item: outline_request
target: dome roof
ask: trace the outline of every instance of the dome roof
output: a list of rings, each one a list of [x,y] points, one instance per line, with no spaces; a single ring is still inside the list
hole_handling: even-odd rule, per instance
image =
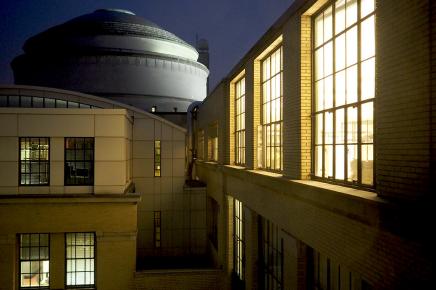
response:
[[[196,50],[190,45],[172,33],[163,29],[153,22],[137,16],[130,11],[118,9],[100,9],[91,13],[80,16],[42,32],[28,39],[23,46],[24,51],[29,54],[36,53],[55,53],[93,51],[116,51],[119,53],[160,53],[193,60],[197,60],[198,54]]]

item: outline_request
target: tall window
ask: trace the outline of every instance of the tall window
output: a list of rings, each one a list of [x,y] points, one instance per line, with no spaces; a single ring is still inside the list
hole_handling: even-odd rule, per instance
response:
[[[66,233],[66,286],[85,287],[93,287],[95,284],[95,233]]]
[[[200,160],[204,160],[204,130],[199,130],[198,133],[198,139],[197,158]]]
[[[235,110],[236,114],[235,123],[235,131],[236,155],[235,157],[236,163],[241,165],[245,164],[245,77],[235,83]]]
[[[211,242],[217,251],[218,249],[218,221],[219,205],[213,198],[209,197],[207,197],[207,217],[206,215],[207,229],[208,237]]]
[[[94,185],[94,138],[78,138],[65,138],[65,185]]]
[[[260,233],[261,237],[263,268],[263,284],[265,290],[276,290],[283,289],[283,239],[279,237],[279,228],[268,220],[261,217],[261,229]]]
[[[282,86],[283,80],[283,76],[282,72],[283,68],[282,55],[282,47],[280,47],[272,52],[267,58],[262,61],[262,111],[261,115],[262,137],[262,167],[266,169],[281,171],[283,167],[283,159],[282,161],[283,151],[282,142],[283,136],[282,132],[283,132],[282,124],[283,116],[282,106],[283,102],[283,90]]]
[[[50,172],[49,171],[49,138],[29,138],[20,138],[20,185],[48,185]]]
[[[29,288],[33,289],[38,288],[49,288],[49,262],[50,258],[49,249],[49,234],[19,234],[20,258],[19,268],[20,278],[20,289]]]
[[[156,248],[160,248],[161,246],[161,211],[154,211],[154,247]]]
[[[315,95],[313,109],[314,131],[314,163],[313,172],[314,176],[356,184],[373,185],[374,135],[373,123],[374,117],[375,77],[375,13],[374,0],[339,0],[331,3],[314,17],[314,48],[313,52],[315,63],[314,81]]]
[[[160,177],[161,175],[161,141],[159,140],[155,140],[154,143],[154,176],[156,177]]]
[[[234,227],[234,256],[233,267],[236,277],[241,281],[245,281],[245,222],[243,206],[241,202],[234,198],[234,219],[233,223]]]
[[[218,124],[214,124],[209,126],[208,147],[208,160],[217,162],[218,160]]]

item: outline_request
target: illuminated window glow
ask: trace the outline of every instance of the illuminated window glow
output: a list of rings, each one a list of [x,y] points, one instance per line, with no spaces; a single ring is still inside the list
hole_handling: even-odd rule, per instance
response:
[[[159,140],[155,140],[154,145],[154,176],[156,177],[160,177],[161,175],[161,141]]]
[[[283,167],[283,162],[282,158],[283,154],[283,123],[283,109],[282,111],[283,103],[283,64],[282,47],[275,50],[266,58],[262,62],[262,97],[261,128],[260,132],[262,139],[260,142],[262,156],[258,156],[261,160],[260,166],[265,169],[280,171]]]
[[[375,67],[375,10],[374,0],[338,0],[331,3],[314,17],[314,48],[313,52],[315,64],[314,78],[314,105],[313,109],[314,131],[314,163],[313,174],[318,177],[326,178],[356,184],[373,185],[374,133]]]
[[[19,266],[20,272],[20,289],[27,289],[25,288],[36,289],[44,288],[48,289],[49,285],[49,255],[49,234],[19,234],[20,256],[20,262]]]
[[[66,285],[70,286],[90,288],[94,286],[95,282],[95,233],[65,233],[66,249]]]
[[[49,138],[20,138],[20,185],[48,185],[50,173],[49,168]]]
[[[245,78],[243,78],[237,82],[236,81],[235,88],[235,110],[236,116],[235,121],[236,119],[235,129],[236,155],[236,164],[242,165],[245,164]]]

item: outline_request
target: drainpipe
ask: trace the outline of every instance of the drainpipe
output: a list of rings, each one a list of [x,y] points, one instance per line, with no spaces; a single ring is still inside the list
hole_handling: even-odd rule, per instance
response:
[[[199,105],[203,103],[199,101],[191,103],[187,110],[187,124],[188,128],[187,153],[188,162],[187,175],[187,181],[193,181],[193,175],[192,177],[193,172],[194,164],[197,157],[196,138],[195,139],[196,133],[196,124],[198,109]]]

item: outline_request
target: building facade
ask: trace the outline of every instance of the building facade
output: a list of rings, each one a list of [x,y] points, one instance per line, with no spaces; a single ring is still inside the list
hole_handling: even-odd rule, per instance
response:
[[[240,61],[198,108],[198,118],[195,126],[197,159],[195,171],[196,177],[207,184],[207,198],[216,210],[208,211],[208,216],[218,224],[208,230],[215,232],[209,240],[209,247],[217,265],[225,269],[228,285],[236,289],[421,289],[431,287],[433,264],[430,258],[430,238],[427,226],[430,220],[434,188],[430,180],[434,179],[435,69],[435,1],[383,1],[363,0],[311,1],[296,1]]]
[[[151,261],[157,261],[156,257],[204,257],[206,249],[206,207],[204,190],[185,187],[185,142],[186,130],[148,112],[103,98],[59,89],[25,86],[1,86],[0,91],[1,148],[0,167],[0,270],[0,289],[63,289],[74,288],[99,289],[135,289],[135,273],[140,274],[142,269],[156,266]],[[139,286],[143,285],[139,277]]]

